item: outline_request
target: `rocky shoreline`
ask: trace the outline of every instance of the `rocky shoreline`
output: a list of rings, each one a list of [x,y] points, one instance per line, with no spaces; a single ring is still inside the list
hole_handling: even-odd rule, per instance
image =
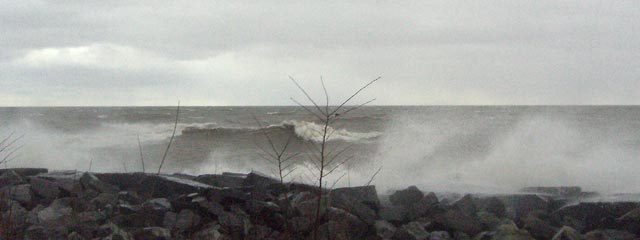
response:
[[[0,239],[313,239],[313,234],[318,188],[300,184],[285,184],[257,173],[189,176],[181,174],[163,175],[136,173],[94,173],[70,171],[50,172],[46,169],[18,168],[12,169],[0,169]],[[325,190],[318,231],[319,239],[580,239],[640,239],[640,203],[631,201],[623,202],[585,202],[580,200],[596,194],[583,192],[578,188],[525,188],[528,193],[500,195],[463,195],[455,197],[426,193],[413,186],[395,192],[388,196],[380,196],[373,185]]]

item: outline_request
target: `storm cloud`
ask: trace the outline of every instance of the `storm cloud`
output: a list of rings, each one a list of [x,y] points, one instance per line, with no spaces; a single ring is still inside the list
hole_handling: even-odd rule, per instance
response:
[[[51,105],[173,105],[180,99],[184,105],[291,105],[290,97],[301,97],[287,76],[292,76],[312,92],[321,93],[319,80],[322,75],[334,99],[342,97],[375,77],[382,76],[382,80],[367,91],[364,97],[376,97],[379,105],[463,104],[638,104],[640,97],[640,17],[640,4],[633,1],[356,1],[41,1],[24,0],[3,3],[0,13],[0,106]]]

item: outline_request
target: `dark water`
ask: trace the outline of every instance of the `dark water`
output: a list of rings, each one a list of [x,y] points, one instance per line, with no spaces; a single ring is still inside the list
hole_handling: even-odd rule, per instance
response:
[[[635,106],[561,107],[542,106],[531,107],[498,106],[492,107],[381,107],[371,106],[349,113],[335,124],[330,146],[335,149],[351,146],[342,156],[354,158],[336,172],[335,178],[345,175],[337,185],[362,184],[382,165],[383,169],[373,182],[382,188],[413,184],[436,190],[510,191],[526,186],[578,185],[589,190],[616,192],[640,192],[640,147],[640,108]],[[19,155],[9,166],[42,166],[54,169],[88,169],[91,161],[93,171],[141,171],[137,139],[141,139],[147,171],[156,171],[173,126],[176,107],[90,107],[86,108],[0,108],[0,134],[6,135],[12,132],[24,136],[19,142],[24,146]],[[312,115],[296,107],[182,107],[180,113],[178,134],[168,156],[164,172],[205,173],[258,170],[269,174],[272,165],[261,159],[261,148],[268,148],[265,132],[280,146],[292,135],[289,153],[300,153],[298,171],[291,176],[302,182],[309,175],[305,166],[314,152],[314,141],[318,139],[320,127]]]

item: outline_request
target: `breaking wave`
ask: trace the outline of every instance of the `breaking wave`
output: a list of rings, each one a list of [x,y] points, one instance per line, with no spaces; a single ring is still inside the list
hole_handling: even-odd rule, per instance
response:
[[[195,134],[214,135],[240,134],[247,133],[253,133],[265,130],[269,132],[284,131],[293,133],[300,139],[307,141],[321,142],[323,137],[323,126],[313,122],[292,120],[288,120],[277,124],[270,125],[264,128],[252,127],[203,127],[193,126],[187,127],[182,130],[183,135]],[[329,135],[328,140],[333,141],[339,140],[349,142],[355,142],[374,139],[382,135],[380,132],[352,132],[345,129],[337,129],[330,127],[327,130]]]

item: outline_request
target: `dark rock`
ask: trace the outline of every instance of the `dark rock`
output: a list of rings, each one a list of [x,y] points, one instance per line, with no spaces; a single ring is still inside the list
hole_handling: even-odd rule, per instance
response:
[[[70,233],[67,237],[67,240],[84,240],[85,238],[80,234],[76,232],[74,232]]]
[[[505,204],[506,210],[506,216],[511,219],[512,219],[517,223],[521,223],[521,220],[525,217],[531,212],[536,211],[549,211],[551,203],[550,203],[549,199],[541,196],[528,194],[523,194],[521,195],[515,195],[499,196],[498,198]]]
[[[207,194],[208,198],[213,201],[220,203],[224,205],[243,204],[250,199],[250,195],[236,188],[212,188]]]
[[[27,240],[34,240],[49,239],[49,237],[46,230],[41,226],[34,225],[27,228],[24,234],[24,239]]]
[[[566,221],[566,219],[574,219],[579,221],[584,227],[583,232],[586,232],[597,229],[616,229],[616,219],[638,207],[638,203],[624,202],[611,202],[591,203],[584,202],[574,205],[566,206],[557,210],[551,214],[551,217],[564,225],[570,226],[579,229],[581,228],[574,226]]]
[[[164,224],[165,228],[172,229],[176,229],[181,232],[186,231],[193,229],[199,225],[201,218],[192,211],[188,209],[184,209],[177,214],[173,212],[168,212],[164,217]]]
[[[537,239],[551,239],[558,232],[558,228],[554,227],[549,223],[538,218],[534,214],[530,214],[523,219],[524,224],[523,228],[528,231],[531,235]]]
[[[331,190],[331,194],[334,195],[342,194],[353,200],[361,203],[366,205],[370,208],[376,210],[380,209],[380,203],[375,186],[372,185],[368,186],[352,187],[342,188],[338,188]]]
[[[556,240],[581,240],[584,238],[583,237],[579,232],[572,228],[567,226],[564,226],[555,234],[549,239]]]
[[[377,236],[382,239],[391,239],[394,235],[396,231],[396,227],[392,224],[386,221],[382,220],[377,220],[374,224],[375,231]]]
[[[242,185],[246,187],[253,187],[256,191],[261,192],[269,192],[271,189],[280,187],[280,181],[277,180],[261,173],[254,171],[252,171],[252,172],[248,174],[244,180]]]
[[[506,209],[505,205],[501,200],[496,197],[490,197],[486,198],[476,199],[476,206],[477,206],[479,210],[485,211],[494,214],[497,218],[502,218],[506,216]]]
[[[407,211],[406,207],[402,206],[392,206],[390,207],[384,208],[379,211],[379,213],[380,219],[393,223],[398,224],[406,220]]]
[[[295,233],[303,233],[309,231],[311,227],[311,221],[309,218],[303,217],[294,217],[289,220],[289,223],[291,227],[291,231]]]
[[[209,214],[217,217],[218,216],[224,212],[224,207],[218,203],[214,201],[210,201],[208,200],[204,197],[197,197],[191,200],[192,203],[197,205],[201,210]]]
[[[341,239],[350,239],[349,236],[347,226],[342,225],[333,221],[327,221],[327,222],[321,225],[318,230],[318,235],[319,235],[318,239],[324,240]]]
[[[134,205],[142,203],[141,199],[137,193],[136,192],[128,191],[122,191],[118,193],[118,200],[130,204],[134,204]]]
[[[235,214],[228,212],[223,212],[219,217],[218,215],[218,220],[223,229],[228,233],[244,233],[244,222],[240,217]]]
[[[424,193],[421,191],[415,186],[411,186],[406,189],[397,191],[394,194],[390,195],[389,199],[393,205],[400,205],[404,206],[409,207],[414,204],[421,200],[424,196]]]
[[[451,208],[455,209],[464,213],[471,216],[475,216],[477,212],[477,207],[476,209],[475,203],[471,195],[470,194],[466,194],[461,198],[455,201],[451,204]]]
[[[368,225],[352,214],[345,211],[341,209],[335,208],[329,208],[327,212],[327,219],[343,226],[347,226],[346,232],[347,232],[350,239],[360,239],[364,237],[368,229]]]
[[[61,191],[59,186],[56,182],[43,179],[37,177],[33,177],[28,180],[34,193],[45,201],[45,203],[49,203],[60,196]]]
[[[29,210],[32,206],[33,202],[33,195],[31,191],[31,186],[28,184],[22,184],[18,185],[12,186],[7,186],[1,189],[0,190],[0,196],[11,196],[8,198],[17,201],[25,207],[29,208]]]
[[[127,232],[121,229],[116,225],[112,223],[109,223],[102,225],[98,228],[97,233],[98,236],[106,239],[110,239],[115,240],[115,239],[126,240],[133,239],[133,236]]]
[[[199,231],[194,234],[194,239],[201,240],[215,240],[224,239],[224,236],[219,232],[220,226],[221,225],[216,225],[209,227]]]
[[[480,222],[472,215],[470,215],[462,211],[458,210],[449,210],[444,215],[446,223],[446,226],[450,227],[451,229],[456,230],[463,232],[472,236],[477,234],[482,231],[482,226]]]
[[[606,229],[602,230],[596,230],[589,232],[584,235],[584,239],[587,240],[632,240],[637,239],[635,235],[626,231],[615,230],[611,229]]]
[[[0,169],[0,175],[1,175],[9,171],[12,171],[23,177],[33,176],[39,174],[47,173],[48,171],[48,169],[44,168],[11,168],[9,169]]]
[[[331,206],[342,209],[348,212],[353,214],[368,224],[372,225],[376,219],[376,211],[367,204],[363,203],[362,198],[352,198],[351,195],[353,192],[347,194],[348,190],[344,190],[335,193],[330,191],[328,198]],[[362,189],[369,194],[373,191],[376,189],[368,190]]]
[[[428,193],[430,194],[425,195],[422,199],[410,206],[407,210],[406,218],[410,221],[416,220],[418,219],[434,212],[434,210],[438,209],[439,204],[437,196],[432,192]]]
[[[0,214],[0,227],[4,227],[4,229],[0,228],[0,230],[7,231],[4,233],[19,233],[23,231],[27,226],[28,211],[15,201],[12,201],[6,209],[1,209],[3,210]],[[2,223],[8,224],[4,226]]]
[[[423,224],[418,222],[410,222],[406,224],[397,229],[393,237],[393,239],[397,239],[418,240],[428,240],[429,238],[429,234],[424,228]]]
[[[62,218],[71,215],[73,209],[70,207],[68,199],[55,199],[49,206],[44,208],[37,213],[38,222],[54,222],[58,221]]]
[[[113,193],[100,193],[98,196],[90,200],[90,203],[93,208],[91,209],[100,210],[108,209],[108,208],[112,209],[116,206],[117,202],[117,195]]]
[[[7,171],[6,171],[0,175],[0,188],[7,186],[21,184],[25,183],[23,177],[18,174],[14,171],[13,170],[9,170]]]
[[[430,233],[429,240],[450,240],[452,239],[449,233],[445,231],[436,231]]]
[[[171,210],[171,203],[165,198],[154,198],[156,199],[151,199],[147,201],[143,204],[143,207],[147,208],[154,211],[163,212],[167,212]]]
[[[514,222],[508,224],[504,224],[498,227],[494,233],[493,237],[491,239],[501,239],[508,240],[506,239],[528,240],[536,240],[525,230],[518,229],[518,228]]]
[[[118,190],[116,187],[102,181],[93,174],[88,172],[85,172],[80,179],[80,183],[83,188],[85,189],[89,189],[94,190],[100,193],[114,193],[114,194],[118,192]]]
[[[212,188],[210,185],[205,184],[189,179],[176,176],[161,175],[138,173],[104,173],[102,174],[96,174],[96,176],[105,182],[119,187],[120,189],[135,192],[142,196],[158,198],[173,198],[180,195],[185,195],[193,193],[203,193]]]
[[[616,223],[617,229],[621,230],[625,230],[640,236],[640,208],[636,208],[636,209],[630,211],[620,217],[616,219]]]
[[[199,182],[213,186],[224,188],[225,187],[233,188],[237,188],[242,187],[246,176],[245,175],[227,174],[218,175],[216,174],[209,174],[205,175],[201,175],[197,176],[194,180]]]
[[[484,211],[479,211],[477,214],[477,218],[480,223],[481,223],[483,230],[494,230],[503,223],[503,220],[494,215],[493,213]]]

